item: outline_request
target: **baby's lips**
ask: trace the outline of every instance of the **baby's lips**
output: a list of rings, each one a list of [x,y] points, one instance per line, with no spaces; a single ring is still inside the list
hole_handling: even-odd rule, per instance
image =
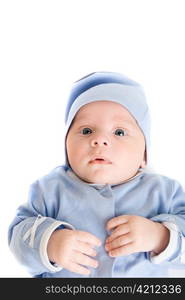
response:
[[[112,163],[107,157],[99,155],[96,155],[90,158],[92,159],[88,162],[91,164],[98,163],[108,164],[112,164]]]

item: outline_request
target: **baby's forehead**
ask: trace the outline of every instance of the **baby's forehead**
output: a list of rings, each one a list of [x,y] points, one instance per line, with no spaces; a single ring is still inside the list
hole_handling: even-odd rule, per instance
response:
[[[118,103],[110,101],[97,101],[95,102],[89,103],[81,107],[77,113],[75,117],[75,121],[84,121],[101,117],[101,121],[103,121],[103,119],[109,118],[110,121],[127,121],[135,124],[136,122],[135,118],[132,115],[124,106]]]

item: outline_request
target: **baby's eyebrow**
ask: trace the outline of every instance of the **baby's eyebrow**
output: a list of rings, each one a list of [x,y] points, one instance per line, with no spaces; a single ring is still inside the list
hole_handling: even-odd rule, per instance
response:
[[[130,120],[122,118],[118,118],[116,117],[112,119],[114,120],[112,121],[114,121],[121,124],[125,125],[125,124],[129,125],[134,126],[138,123],[135,122],[135,120]]]

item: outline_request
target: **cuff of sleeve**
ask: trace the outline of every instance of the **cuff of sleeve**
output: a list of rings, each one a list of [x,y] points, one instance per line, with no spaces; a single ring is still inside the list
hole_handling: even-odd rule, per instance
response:
[[[159,264],[167,260],[173,255],[177,248],[178,244],[179,235],[178,228],[174,223],[168,222],[163,222],[162,224],[168,228],[170,232],[170,239],[168,244],[164,251],[157,255],[152,252],[150,254],[150,261],[155,264]]]
[[[47,245],[50,237],[54,230],[55,231],[59,226],[63,225],[67,228],[72,229],[74,230],[75,228],[71,225],[68,223],[59,221],[55,221],[48,227],[42,236],[40,244],[40,250],[39,248],[40,255],[42,262],[49,270],[49,271],[53,272],[57,272],[61,270],[63,268],[56,265],[57,264],[52,264],[49,260],[47,253]]]

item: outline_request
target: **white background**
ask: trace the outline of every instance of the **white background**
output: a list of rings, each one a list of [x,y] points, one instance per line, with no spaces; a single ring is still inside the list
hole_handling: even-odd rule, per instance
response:
[[[1,258],[0,277],[29,277],[25,269],[16,262],[7,245],[7,230],[18,205],[26,201],[29,185],[38,178],[64,162],[63,149],[64,110],[69,89],[74,81],[91,72],[104,70],[120,72],[142,84],[146,93],[152,116],[152,135],[151,160],[153,168],[160,173],[179,180],[185,186],[184,170],[185,162],[185,145],[184,141],[185,119],[185,54],[184,31],[185,25],[184,10],[184,0],[154,0],[60,0],[29,0],[5,0],[0,2],[0,137],[0,181],[1,185],[0,210],[0,254]]]

